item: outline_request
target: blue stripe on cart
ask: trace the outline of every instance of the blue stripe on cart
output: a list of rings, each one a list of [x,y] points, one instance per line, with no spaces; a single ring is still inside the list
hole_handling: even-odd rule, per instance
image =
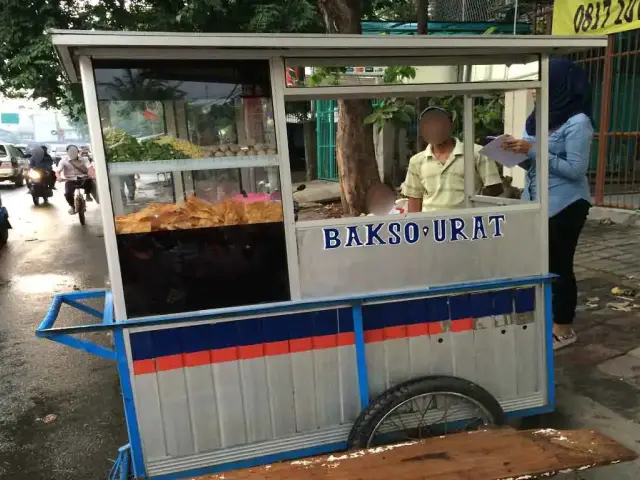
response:
[[[210,324],[176,327],[129,334],[135,375],[192,366],[354,345],[355,339],[351,307],[327,310],[287,314]],[[443,322],[450,322],[449,328],[453,333],[473,329],[473,319],[495,315],[533,312],[535,307],[535,288],[524,288],[472,294],[363,305],[364,337],[368,343],[389,339],[443,333]]]

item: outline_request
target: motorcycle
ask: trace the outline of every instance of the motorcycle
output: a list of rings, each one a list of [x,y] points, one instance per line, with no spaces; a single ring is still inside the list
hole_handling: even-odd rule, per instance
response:
[[[33,200],[34,205],[38,206],[41,198],[43,199],[44,203],[48,203],[48,199],[53,196],[53,191],[50,182],[49,173],[40,169],[30,169],[27,174],[27,185]]]

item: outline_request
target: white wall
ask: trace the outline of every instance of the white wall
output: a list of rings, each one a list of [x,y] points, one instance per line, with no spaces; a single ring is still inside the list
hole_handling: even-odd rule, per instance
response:
[[[522,136],[526,119],[529,114],[533,109],[533,99],[531,93],[525,90],[506,92],[505,97],[505,111],[504,115],[505,133],[512,135],[519,138]],[[477,81],[534,80],[538,74],[538,62],[508,66],[504,65],[492,65],[474,66],[472,70],[472,80]],[[505,175],[513,176],[513,187],[524,188],[525,178],[525,171],[518,167],[510,169],[505,169]]]
[[[410,82],[413,84],[428,83],[451,83],[457,81],[457,67],[453,66],[419,66],[415,67],[416,73],[416,78]]]
[[[508,66],[503,64],[495,65],[480,65],[472,67],[472,81],[485,81],[518,80],[535,79],[538,73],[538,61],[525,64],[517,64]]]

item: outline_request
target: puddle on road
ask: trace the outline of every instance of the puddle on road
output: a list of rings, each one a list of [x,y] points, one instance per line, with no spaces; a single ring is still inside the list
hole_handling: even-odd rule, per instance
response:
[[[69,275],[51,274],[35,274],[33,275],[29,275],[13,277],[11,280],[11,287],[25,293],[45,293],[60,290],[70,290],[76,282],[73,276]]]

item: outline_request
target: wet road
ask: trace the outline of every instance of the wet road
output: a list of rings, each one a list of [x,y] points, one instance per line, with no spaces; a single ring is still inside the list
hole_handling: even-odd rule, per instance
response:
[[[107,284],[107,269],[97,204],[89,204],[86,227],[81,227],[76,216],[70,216],[60,190],[56,192],[49,206],[34,207],[25,189],[15,189],[0,184],[0,192],[14,228],[10,233],[8,245],[0,252],[0,478],[16,480],[67,480],[105,478],[119,446],[127,442],[115,365],[110,362],[47,340],[34,338],[34,330],[46,313],[52,294],[77,289],[101,288]],[[89,317],[64,307],[59,325],[81,324],[94,321]],[[58,416],[55,422],[46,424],[41,420],[50,413]],[[109,341],[105,334],[91,337],[106,345]]]

